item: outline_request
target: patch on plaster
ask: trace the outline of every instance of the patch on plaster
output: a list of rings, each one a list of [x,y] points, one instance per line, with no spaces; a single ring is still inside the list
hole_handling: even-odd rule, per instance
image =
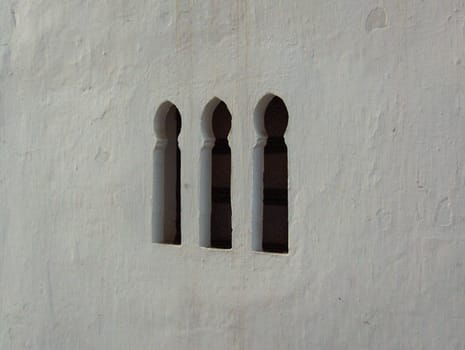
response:
[[[436,207],[436,212],[434,220],[436,225],[441,226],[450,226],[452,222],[451,223],[452,216],[450,208],[450,202],[448,197],[446,197],[439,202],[437,208]]]
[[[11,8],[10,11],[12,22],[14,27],[16,27],[16,16],[15,9]]]
[[[370,187],[372,187],[377,186],[380,182],[382,178],[382,174],[380,172],[378,168],[377,161],[378,160],[374,159],[372,160],[371,161],[371,170],[368,176],[369,183]]]
[[[389,230],[392,224],[392,216],[390,212],[387,212],[381,209],[378,209],[376,213],[376,221],[378,229],[385,231]]]
[[[370,11],[369,15],[367,17],[365,25],[366,32],[369,33],[375,29],[379,28],[383,28],[387,26],[387,17],[384,8],[378,7]]]
[[[109,152],[104,151],[100,148],[99,148],[96,155],[95,154],[95,159],[98,163],[102,163],[107,162],[110,156]]]

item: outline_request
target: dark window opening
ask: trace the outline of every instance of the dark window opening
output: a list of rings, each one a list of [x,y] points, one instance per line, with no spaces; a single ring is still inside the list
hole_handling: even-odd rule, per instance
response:
[[[173,106],[168,113],[165,123],[167,142],[165,153],[165,198],[164,202],[165,206],[164,231],[164,243],[181,244],[181,154],[178,142],[178,137],[181,130],[181,117],[177,108]]]
[[[231,127],[231,115],[225,103],[221,101],[213,113],[212,120],[212,126],[215,142],[212,152],[212,174],[211,181],[212,185],[211,192],[211,214],[210,221],[211,239],[210,246],[216,248],[230,249],[232,246],[232,226],[231,219],[232,215],[231,202],[231,190],[230,186],[231,180],[231,150],[229,146],[227,137]]]
[[[179,146],[178,137],[180,133],[181,129],[181,119],[179,111],[177,109],[176,118],[176,232],[173,244],[181,244],[181,154]]]
[[[288,253],[288,166],[287,147],[285,143],[284,136],[288,122],[288,111],[283,101],[278,97],[274,97],[267,106],[264,117],[264,123],[268,138],[264,151],[263,195],[263,230],[262,245],[263,251],[281,253]]]

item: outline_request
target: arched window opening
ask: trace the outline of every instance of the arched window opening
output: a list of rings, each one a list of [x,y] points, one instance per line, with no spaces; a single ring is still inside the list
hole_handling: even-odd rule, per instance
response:
[[[232,229],[231,218],[232,214],[231,201],[231,150],[228,143],[228,136],[231,126],[231,115],[225,103],[215,97],[206,105],[202,117],[202,123],[201,127],[203,136],[203,142],[201,150],[200,161],[201,172],[200,173],[200,231],[199,242],[202,247],[210,247],[228,249],[232,248]]]
[[[154,243],[181,244],[181,178],[181,154],[178,142],[178,137],[181,130],[181,117],[178,109],[172,104],[166,103],[160,107],[155,119],[155,130],[157,139],[154,151],[154,169],[153,200],[152,239]]]
[[[282,99],[272,95],[267,95],[261,100],[255,112],[255,125],[258,139],[254,151],[254,173],[253,238],[252,242],[254,250],[279,253],[287,253],[289,249],[288,242],[288,165],[287,148],[284,137],[288,122],[288,111]]]
[[[212,119],[212,128],[215,141],[212,150],[211,183],[211,215],[210,220],[211,238],[210,247],[229,249],[232,247],[232,227],[231,218],[232,214],[231,203],[231,150],[229,146],[227,137],[231,128],[231,115],[225,103],[221,101],[213,112]]]
[[[288,113],[284,102],[278,97],[274,97],[270,102],[265,112],[264,121],[265,129],[268,137],[264,150],[263,196],[263,239],[262,243],[264,251],[285,253],[288,252],[288,168],[287,147],[285,143],[284,136],[287,127],[288,119]]]

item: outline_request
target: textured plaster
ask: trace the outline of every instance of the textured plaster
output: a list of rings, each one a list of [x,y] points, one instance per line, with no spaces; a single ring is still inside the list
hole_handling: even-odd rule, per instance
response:
[[[0,349],[388,349],[465,350],[465,56],[465,3],[459,0],[423,1],[326,0],[304,1],[161,1],[1,0],[0,5]],[[259,100],[269,92],[283,98],[290,114],[286,138],[289,155],[289,255],[268,254],[251,250],[253,153],[256,138],[253,115]],[[226,251],[199,247],[199,187],[202,111],[215,96],[224,101],[231,113],[233,250]],[[152,244],[151,211],[155,111],[167,99],[177,105],[184,123],[179,139],[182,152],[182,246]]]

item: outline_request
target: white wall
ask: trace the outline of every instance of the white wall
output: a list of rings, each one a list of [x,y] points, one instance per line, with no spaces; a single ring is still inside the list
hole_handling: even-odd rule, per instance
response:
[[[198,0],[156,1],[1,0],[0,9],[0,349],[465,349],[465,160],[464,69],[465,3],[458,0],[423,0],[202,1]],[[258,253],[251,250],[252,149],[255,139],[252,114],[257,103],[269,91],[282,97],[288,109],[290,255]],[[228,251],[199,248],[199,160],[202,141],[200,121],[203,108],[215,96],[225,101],[234,118],[229,140],[232,151],[233,250]],[[176,104],[184,120],[179,142],[182,152],[182,247],[151,244],[152,151],[154,143],[153,120],[157,107],[167,99]]]

